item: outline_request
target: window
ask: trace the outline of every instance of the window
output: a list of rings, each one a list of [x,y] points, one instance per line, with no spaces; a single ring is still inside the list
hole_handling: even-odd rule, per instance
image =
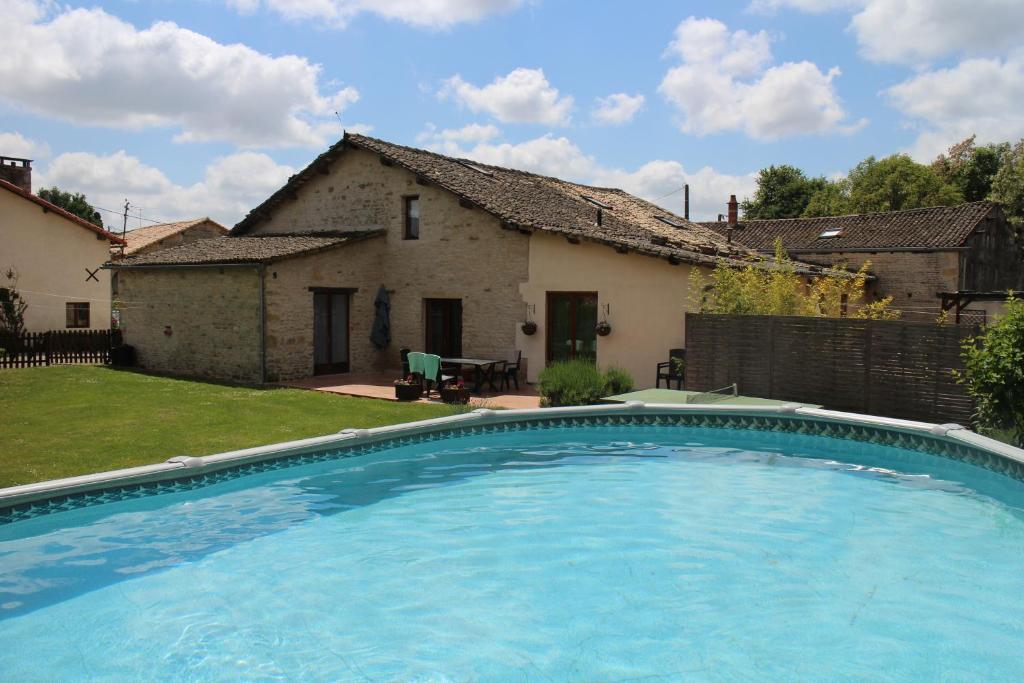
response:
[[[675,220],[664,216],[654,216],[655,219],[661,222],[676,228],[685,228],[686,225]]]
[[[828,229],[819,234],[819,239],[840,237],[844,234],[842,229]]]
[[[493,172],[467,161],[463,160],[457,160],[457,163],[465,167],[487,176],[493,176]]]
[[[610,205],[599,200],[594,197],[587,195],[581,195],[582,198],[588,202],[602,209],[612,210],[610,209],[614,208]]]
[[[547,362],[581,359],[596,361],[597,342],[596,327],[598,320],[598,293],[588,292],[547,292]]]
[[[66,328],[86,328],[90,327],[90,304],[87,302],[70,302],[66,304]]]
[[[419,239],[420,216],[418,196],[409,196],[404,198],[404,239],[411,240]]]

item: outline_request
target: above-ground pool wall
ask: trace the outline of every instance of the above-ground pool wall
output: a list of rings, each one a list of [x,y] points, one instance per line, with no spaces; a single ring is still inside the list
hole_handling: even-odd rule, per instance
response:
[[[119,298],[121,302],[121,323],[125,343],[135,347],[139,368],[179,375],[257,383],[262,381],[260,292],[258,270],[252,266],[242,267],[213,267],[120,269],[119,274]]]
[[[589,242],[571,244],[564,237],[535,231],[530,240],[530,278],[521,288],[524,300],[535,308],[532,314],[538,328],[533,336],[517,331],[517,344],[528,361],[528,380],[535,383],[546,362],[547,316],[546,304],[548,292],[596,292],[598,296],[598,320],[604,319],[604,306],[610,306],[607,318],[612,332],[606,337],[597,337],[597,360],[600,367],[618,366],[629,372],[637,389],[655,386],[656,364],[669,358],[669,349],[683,347],[685,339],[685,315],[690,304],[690,276],[695,267],[688,264],[671,265],[667,260],[634,253],[623,254],[606,245]],[[703,268],[706,277],[711,271]]]

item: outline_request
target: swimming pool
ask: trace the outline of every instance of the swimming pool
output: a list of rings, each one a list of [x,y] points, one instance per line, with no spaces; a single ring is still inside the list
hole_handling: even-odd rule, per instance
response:
[[[981,680],[1021,680],[1024,669],[1024,485],[1013,449],[987,450],[985,440],[929,426],[839,417],[823,411],[688,410],[634,406],[576,411],[483,413],[412,427],[349,433],[341,437],[181,464],[191,477],[56,498],[49,494],[0,515],[0,661],[4,680],[482,680]]]

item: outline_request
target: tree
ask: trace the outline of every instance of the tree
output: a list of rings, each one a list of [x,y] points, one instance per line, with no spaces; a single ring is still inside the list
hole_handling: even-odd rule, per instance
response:
[[[986,326],[982,336],[965,341],[962,355],[965,367],[963,371],[956,374],[976,403],[975,418],[980,426],[990,429],[1008,431],[1020,447],[1024,445],[1024,301],[1011,295],[1007,301],[1005,314],[994,323]]]
[[[1003,143],[975,146],[976,136],[972,136],[950,147],[946,154],[940,154],[930,167],[942,181],[957,189],[965,201],[980,201],[989,197],[992,189],[992,183],[1002,164],[1003,159],[1010,151],[1009,143]]]
[[[0,279],[0,319],[0,333],[6,333],[17,337],[24,332],[24,314],[27,308],[27,304],[21,296],[17,289],[18,274],[13,268],[9,268]]]
[[[757,179],[757,187],[753,199],[745,199],[741,204],[744,217],[748,219],[761,219],[794,218],[802,215],[813,194],[828,182],[823,178],[808,178],[801,169],[788,165],[773,166],[760,170]]]
[[[50,188],[44,188],[37,193],[39,197],[99,227],[104,227],[100,214],[87,200],[84,194],[63,191],[54,186]]]
[[[831,216],[845,215],[853,213],[849,192],[849,182],[845,179],[835,181],[829,181],[812,195],[802,215],[804,217]]]
[[[1020,140],[1003,156],[1003,162],[992,183],[990,199],[1002,204],[1006,215],[1010,223],[1018,230],[1024,229],[1024,140]]]
[[[705,313],[743,315],[778,315],[824,317],[840,317],[848,314],[851,318],[895,319],[900,317],[900,312],[889,308],[892,296],[862,305],[870,262],[865,262],[857,273],[851,273],[838,267],[812,279],[809,286],[797,272],[778,238],[775,243],[775,258],[770,264],[755,262],[739,269],[720,262],[710,276],[708,283],[697,268],[692,271],[690,287],[692,308]]]
[[[872,156],[859,163],[849,174],[851,209],[856,213],[880,212],[956,204],[963,201],[963,197],[954,187],[943,182],[931,168],[915,162],[906,154],[896,154],[879,160]]]

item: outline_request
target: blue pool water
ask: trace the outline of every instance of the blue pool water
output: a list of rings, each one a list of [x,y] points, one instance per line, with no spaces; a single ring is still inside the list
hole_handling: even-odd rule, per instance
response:
[[[920,453],[827,438],[674,427],[599,427],[463,437],[242,477],[209,487],[48,515],[0,527],[0,679],[12,681],[147,680],[496,681],[821,680],[1024,680],[1024,484],[971,466]]]

